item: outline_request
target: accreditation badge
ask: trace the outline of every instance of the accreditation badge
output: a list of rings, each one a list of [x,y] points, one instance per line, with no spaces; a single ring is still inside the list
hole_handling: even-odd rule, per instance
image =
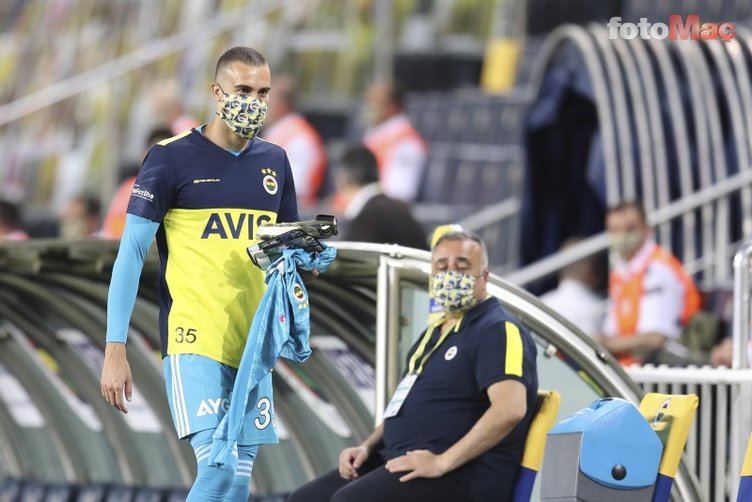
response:
[[[410,373],[404,377],[398,385],[388,404],[384,413],[384,418],[389,418],[397,415],[403,403],[419,375],[415,373]]]

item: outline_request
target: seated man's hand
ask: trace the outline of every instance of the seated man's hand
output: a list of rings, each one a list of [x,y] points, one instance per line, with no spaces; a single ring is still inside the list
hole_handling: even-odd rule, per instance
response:
[[[369,453],[366,447],[362,445],[359,446],[347,448],[342,451],[339,456],[339,461],[338,468],[340,476],[344,479],[351,480],[355,479],[359,476],[357,470],[365,462],[369,455]]]
[[[402,456],[394,458],[388,461],[385,466],[389,472],[408,472],[403,476],[399,478],[402,483],[417,478],[438,478],[445,474],[448,470],[444,464],[443,457],[428,450],[413,450]]]
[[[733,342],[732,337],[727,337],[713,347],[710,357],[710,361],[713,367],[723,366],[730,367],[732,366],[733,356]]]

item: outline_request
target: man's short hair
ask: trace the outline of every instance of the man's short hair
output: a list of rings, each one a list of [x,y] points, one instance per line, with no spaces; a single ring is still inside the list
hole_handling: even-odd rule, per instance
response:
[[[0,200],[0,223],[7,227],[14,228],[20,227],[21,223],[21,211],[19,205],[13,202],[6,200]]]
[[[362,186],[379,181],[379,176],[377,160],[373,153],[364,144],[353,144],[346,147],[340,159],[338,166],[347,177],[351,183],[357,186]]]
[[[174,135],[169,127],[162,126],[158,126],[150,130],[147,138],[146,147],[148,148],[165,139],[171,138]]]
[[[631,209],[637,211],[642,221],[646,223],[647,219],[643,204],[637,200],[627,199],[629,200],[623,200],[608,208],[606,215],[617,212],[622,212]]]
[[[102,206],[99,198],[93,195],[89,194],[82,194],[76,198],[81,201],[87,216],[92,216],[97,218],[101,217]]]
[[[222,54],[217,63],[214,76],[215,80],[223,68],[233,62],[238,61],[254,67],[264,66],[267,65],[267,61],[262,54],[253,48],[239,46],[237,47],[233,47]]]
[[[480,237],[474,232],[467,230],[452,230],[439,237],[433,247],[436,248],[444,241],[471,241],[476,243],[480,246],[482,253],[482,258],[481,267],[484,271],[488,269],[488,254],[486,245]]]

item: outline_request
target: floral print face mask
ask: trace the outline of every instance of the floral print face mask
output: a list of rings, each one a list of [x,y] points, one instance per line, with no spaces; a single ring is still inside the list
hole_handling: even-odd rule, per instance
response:
[[[432,277],[431,292],[438,305],[446,312],[451,313],[466,311],[477,303],[474,288],[477,277],[456,271],[445,271],[436,273]]]
[[[265,119],[267,108],[267,103],[256,97],[248,95],[225,93],[221,88],[223,95],[223,103],[220,116],[229,127],[238,135],[247,140],[253,139],[263,125]]]

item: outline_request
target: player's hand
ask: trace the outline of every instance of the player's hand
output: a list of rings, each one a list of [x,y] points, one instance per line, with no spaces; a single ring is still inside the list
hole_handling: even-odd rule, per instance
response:
[[[318,277],[320,273],[317,269],[313,269],[309,271],[304,269],[299,268],[299,273],[304,284],[308,285],[312,283],[314,279]]]
[[[357,469],[365,462],[369,455],[368,449],[365,446],[362,445],[354,447],[346,448],[340,453],[339,458],[338,470],[341,477],[347,480],[352,480],[358,477]]]
[[[100,381],[101,393],[106,401],[120,411],[124,413],[128,412],[125,400],[131,403],[133,385],[130,367],[126,357],[125,343],[109,342],[106,345],[103,367]]]
[[[408,472],[403,476],[399,478],[402,483],[417,478],[437,478],[447,473],[448,469],[444,464],[443,457],[428,450],[414,450],[406,452],[408,454],[388,460],[385,467],[389,472]]]

